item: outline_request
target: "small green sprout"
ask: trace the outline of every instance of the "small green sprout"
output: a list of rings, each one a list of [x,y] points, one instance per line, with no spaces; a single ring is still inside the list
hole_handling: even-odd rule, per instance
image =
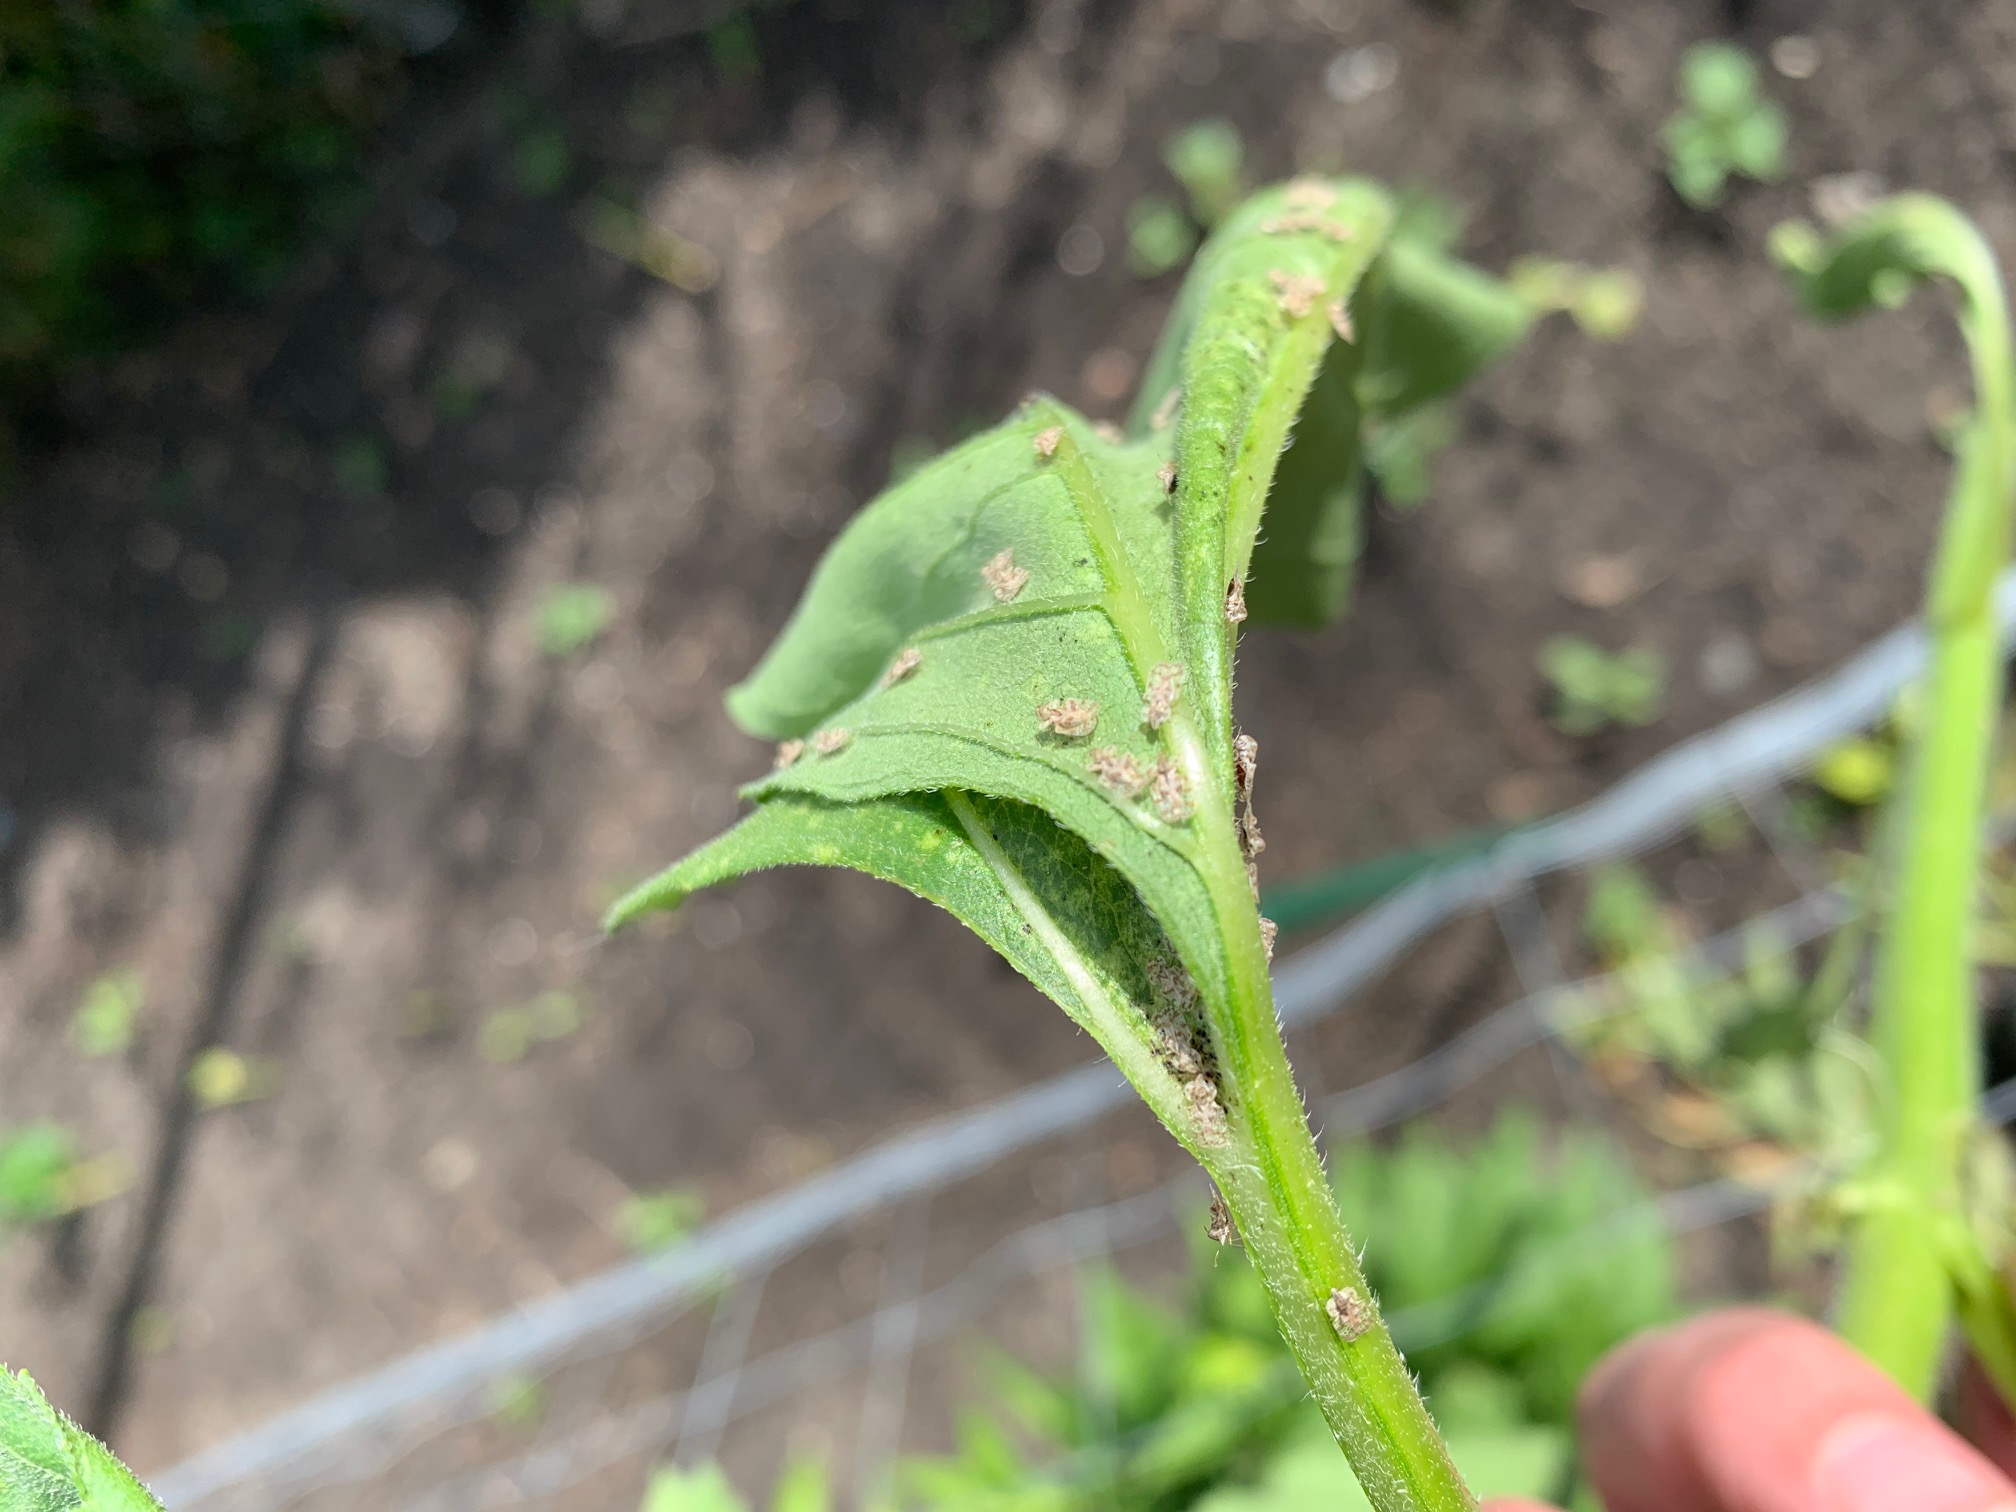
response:
[[[1164,148],[1164,162],[1186,191],[1193,217],[1206,228],[1217,226],[1245,195],[1243,142],[1236,128],[1222,118],[1194,123],[1172,136]]]
[[[54,1123],[41,1120],[0,1136],[0,1231],[45,1222],[71,1211],[71,1177],[75,1166],[74,1145],[69,1131]]]
[[[552,195],[565,186],[573,165],[572,154],[565,133],[555,125],[540,125],[526,131],[516,145],[513,162],[515,180],[520,191],[529,197],[542,198]]]
[[[535,1427],[543,1420],[549,1405],[547,1390],[538,1379],[523,1373],[512,1373],[497,1380],[491,1391],[491,1414],[496,1421],[509,1427],[521,1429]]]
[[[1773,182],[1783,174],[1788,122],[1781,108],[1761,92],[1756,63],[1741,49],[1726,43],[1704,43],[1690,49],[1683,58],[1680,73],[1681,108],[1664,127],[1669,177],[1680,197],[1698,209],[1712,209],[1721,202],[1729,177],[1738,175],[1762,182]]]
[[[1195,250],[1198,237],[1191,221],[1177,205],[1161,195],[1147,195],[1136,201],[1128,211],[1128,266],[1135,275],[1144,279],[1157,277],[1184,264]]]
[[[582,1023],[582,1008],[577,995],[563,991],[548,991],[524,1006],[496,1010],[486,1019],[479,1033],[479,1049],[485,1058],[500,1065],[520,1060],[536,1043],[548,1043],[569,1037]]]
[[[200,1053],[191,1064],[187,1073],[187,1083],[199,1106],[207,1111],[257,1100],[271,1092],[272,1070],[265,1062],[246,1057],[225,1047],[212,1047]]]
[[[566,583],[552,586],[542,596],[535,612],[535,634],[540,650],[550,657],[563,658],[585,650],[600,638],[614,614],[614,598],[608,589],[593,583]]]
[[[1626,269],[1590,267],[1546,258],[1525,258],[1513,263],[1506,281],[1538,310],[1566,312],[1591,338],[1607,341],[1620,340],[1634,329],[1643,307],[1644,293],[1641,282]]]
[[[1636,727],[1654,723],[1663,712],[1666,673],[1663,660],[1650,648],[1636,647],[1612,654],[1584,638],[1568,636],[1552,637],[1540,651],[1539,669],[1557,694],[1551,721],[1567,736],[1588,736],[1613,725]]]
[[[625,1203],[619,1216],[619,1222],[630,1248],[640,1254],[656,1253],[671,1247],[690,1235],[706,1215],[704,1201],[697,1192],[687,1188],[665,1188],[636,1194]]]
[[[374,438],[358,437],[344,442],[335,452],[332,462],[334,479],[339,490],[352,499],[362,500],[383,497],[389,489],[389,467],[383,446]]]
[[[1813,779],[1822,790],[1841,802],[1856,807],[1867,807],[1880,802],[1890,791],[1895,781],[1896,765],[1895,753],[1886,743],[1859,734],[1839,742],[1822,754],[1813,769]]]
[[[135,1023],[143,1005],[143,989],[138,973],[129,968],[107,973],[91,983],[72,1019],[70,1029],[71,1041],[82,1054],[94,1058],[124,1054],[133,1044]]]

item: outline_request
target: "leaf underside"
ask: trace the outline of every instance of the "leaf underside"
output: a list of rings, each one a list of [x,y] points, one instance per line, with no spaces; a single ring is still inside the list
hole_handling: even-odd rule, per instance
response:
[[[845,865],[891,880],[949,909],[1111,1048],[1116,1033],[1144,1034],[1148,963],[1178,958],[1210,1001],[1228,974],[1192,807],[1231,813],[1230,584],[1255,572],[1255,604],[1283,619],[1317,623],[1343,601],[1364,493],[1360,423],[1369,402],[1383,415],[1436,397],[1523,332],[1531,311],[1431,248],[1389,249],[1392,201],[1365,180],[1305,181],[1261,194],[1232,214],[1198,256],[1123,436],[1043,397],[899,483],[862,510],[830,548],[776,644],[727,702],[745,730],[791,743],[777,770],[744,790],[757,807],[738,827],[622,900],[611,926],[762,866]],[[1177,764],[1187,728],[1204,763],[1175,802],[1146,779]],[[1176,668],[1178,717],[1164,721],[1147,706]],[[1254,555],[1263,506],[1274,523],[1273,540]],[[1414,356],[1423,329],[1434,329],[1437,352]]]
[[[160,1512],[160,1505],[106,1447],[56,1410],[26,1373],[0,1368],[0,1508],[7,1512]]]

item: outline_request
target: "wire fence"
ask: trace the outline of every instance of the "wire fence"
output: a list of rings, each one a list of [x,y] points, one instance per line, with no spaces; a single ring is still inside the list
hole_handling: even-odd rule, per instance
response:
[[[764,1486],[789,1449],[816,1440],[859,1494],[897,1452],[945,1442],[968,1340],[979,1333],[1035,1355],[1068,1353],[1076,1275],[1090,1261],[1134,1259],[1200,1210],[1205,1189],[1104,1062],[1081,1067],[984,1106],[927,1123],[709,1225],[673,1251],[622,1265],[320,1395],[167,1471],[154,1484],[168,1507],[196,1512],[632,1508],[653,1465],[719,1457],[737,1482]],[[1411,1064],[1313,1101],[1323,1135],[1333,1146],[1423,1114],[1529,1054],[1567,1087],[1578,1075],[1561,1041],[1629,1003],[1624,982],[1600,974],[1569,981],[1560,962],[1542,879],[1648,851],[1681,835],[1707,805],[1734,797],[1757,809],[1829,744],[1881,718],[1925,662],[1924,636],[1910,625],[1882,638],[1833,673],[1670,750],[1589,804],[1424,876],[1282,964],[1275,981],[1284,1024],[1301,1030],[1334,1013],[1435,930],[1479,910],[1494,911],[1519,994]],[[1820,869],[1779,853],[1800,894],[1682,951],[1676,965],[1709,976],[1737,971],[1760,936],[1788,950],[1828,935],[1856,906],[1839,887],[1810,884]],[[1722,1177],[1658,1197],[1653,1213],[1675,1235],[1729,1223],[1768,1207],[1814,1174],[1796,1165],[1760,1185]],[[1440,1306],[1433,1316],[1394,1315],[1403,1342],[1427,1342],[1465,1310]],[[1645,1214],[1616,1214],[1572,1242],[1586,1252]],[[2016,573],[1997,596],[2006,645],[2016,621]],[[1298,1045],[1298,1063],[1316,1083],[1347,1080]],[[2016,1090],[2002,1086],[1990,1098],[1992,1116],[2016,1113]]]

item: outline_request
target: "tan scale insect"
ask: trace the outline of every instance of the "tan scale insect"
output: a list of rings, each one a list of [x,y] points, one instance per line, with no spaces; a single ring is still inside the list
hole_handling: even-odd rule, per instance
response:
[[[773,763],[773,771],[783,771],[797,762],[805,751],[805,741],[798,739],[792,739],[782,742],[777,746]]]
[[[1234,578],[1228,584],[1225,601],[1225,617],[1228,623],[1238,624],[1243,622],[1249,617],[1242,580]]]
[[[1068,697],[1040,706],[1037,711],[1039,724],[1043,730],[1067,739],[1082,739],[1090,736],[1097,727],[1099,707],[1095,701],[1073,697]]]
[[[1241,1240],[1222,1194],[1214,1190],[1211,1199],[1209,1218],[1206,1231],[1207,1238],[1222,1246],[1238,1245]]]
[[[1260,223],[1259,230],[1266,235],[1305,233],[1315,233],[1340,243],[1347,243],[1355,239],[1355,234],[1351,228],[1319,214],[1303,212],[1265,219]]]
[[[1306,211],[1327,209],[1335,203],[1337,196],[1335,188],[1324,179],[1304,176],[1291,181],[1286,189],[1283,202],[1292,211]]]
[[[1189,779],[1171,756],[1163,755],[1157,759],[1150,785],[1150,796],[1158,816],[1166,823],[1177,824],[1187,821],[1196,811]]]
[[[851,731],[842,727],[832,727],[818,732],[814,737],[812,743],[814,749],[819,755],[828,756],[836,754],[847,747],[853,737]]]
[[[1113,444],[1120,444],[1124,439],[1124,435],[1119,426],[1111,421],[1103,420],[1094,423],[1092,429],[1099,438]]]
[[[1365,1300],[1355,1288],[1347,1286],[1334,1289],[1325,1303],[1325,1311],[1334,1329],[1345,1342],[1353,1342],[1362,1336],[1370,1326],[1371,1319]]]
[[[1270,964],[1274,956],[1275,945],[1279,932],[1279,924],[1263,915],[1259,921],[1259,928],[1266,959]]]
[[[1225,1110],[1219,1100],[1216,1086],[1207,1077],[1199,1075],[1183,1083],[1183,1094],[1190,1107],[1199,1144],[1209,1148],[1221,1147],[1230,1141]]]
[[[1266,842],[1260,828],[1257,816],[1249,803],[1239,817],[1240,838],[1244,855],[1250,861],[1266,851]]]
[[[1200,996],[1192,979],[1179,962],[1159,957],[1151,959],[1146,963],[1145,972],[1152,986],[1161,997],[1180,1011],[1193,1011],[1200,1002]]]
[[[1147,681],[1141,719],[1150,729],[1159,730],[1171,716],[1187,675],[1184,667],[1177,663],[1163,662],[1154,666]]]
[[[1311,274],[1299,274],[1280,269],[1272,269],[1268,276],[1276,291],[1277,304],[1292,319],[1304,318],[1314,308],[1316,301],[1326,293],[1326,285],[1321,278]]]
[[[919,667],[922,659],[920,649],[914,646],[903,649],[885,672],[881,681],[884,688],[891,687],[911,676]]]
[[[1048,427],[1036,433],[1033,439],[1033,448],[1038,457],[1048,459],[1055,455],[1064,433],[1063,426],[1059,424]]]
[[[982,579],[998,603],[1013,602],[1030,580],[1030,571],[1015,564],[1013,547],[1005,548],[984,564],[981,570]]]
[[[1234,769],[1236,794],[1243,800],[1250,801],[1257,772],[1259,745],[1257,739],[1241,731],[1234,738]]]
[[[1193,1078],[1202,1074],[1204,1069],[1189,1024],[1173,1010],[1165,1010],[1152,1021],[1159,1052],[1164,1063],[1171,1072],[1181,1078]]]
[[[1133,756],[1114,747],[1102,746],[1089,751],[1087,764],[1089,772],[1110,790],[1122,796],[1131,797],[1138,795],[1148,783],[1150,776]]]
[[[1346,343],[1355,342],[1355,327],[1348,307],[1344,299],[1330,301],[1327,310],[1328,317],[1337,336]]]

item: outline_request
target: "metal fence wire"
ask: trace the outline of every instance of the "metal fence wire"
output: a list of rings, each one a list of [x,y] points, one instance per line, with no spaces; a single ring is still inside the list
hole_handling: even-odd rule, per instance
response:
[[[1069,1358],[1077,1281],[1086,1264],[1183,1253],[1167,1239],[1200,1210],[1205,1189],[1103,1061],[914,1129],[710,1224],[672,1251],[626,1263],[323,1393],[166,1471],[154,1489],[177,1512],[471,1512],[491,1508],[632,1509],[655,1465],[718,1458],[738,1485],[764,1487],[791,1449],[818,1446],[831,1456],[844,1500],[858,1500],[897,1452],[944,1445],[976,1335],[1038,1358]],[[1627,1001],[1612,978],[1562,979],[1541,879],[1651,850],[1681,834],[1708,805],[1732,798],[1767,813],[1773,793],[1831,743],[1880,719],[1926,660],[1923,633],[1908,625],[1880,639],[1834,672],[1668,751],[1590,803],[1426,875],[1282,963],[1275,978],[1282,1019],[1292,1032],[1334,1013],[1429,934],[1470,913],[1494,912],[1521,994],[1408,1066],[1354,1085],[1296,1045],[1321,1132],[1333,1146],[1425,1112],[1520,1057],[1564,1055],[1559,1038]],[[1851,899],[1797,867],[1798,896],[1686,951],[1685,968],[1707,974],[1738,970],[1760,929],[1787,949],[1823,937],[1851,914]],[[1723,1178],[1657,1197],[1656,1218],[1676,1235],[1713,1227],[1765,1209],[1809,1174],[1795,1166],[1763,1185]],[[1580,1253],[1644,1220],[1640,1212],[1613,1215],[1573,1241]],[[1402,1342],[1429,1343],[1435,1317],[1394,1316]],[[2016,625],[2016,573],[1997,596],[2006,646]],[[2016,1091],[1991,1095],[1994,1117],[2016,1112]]]

